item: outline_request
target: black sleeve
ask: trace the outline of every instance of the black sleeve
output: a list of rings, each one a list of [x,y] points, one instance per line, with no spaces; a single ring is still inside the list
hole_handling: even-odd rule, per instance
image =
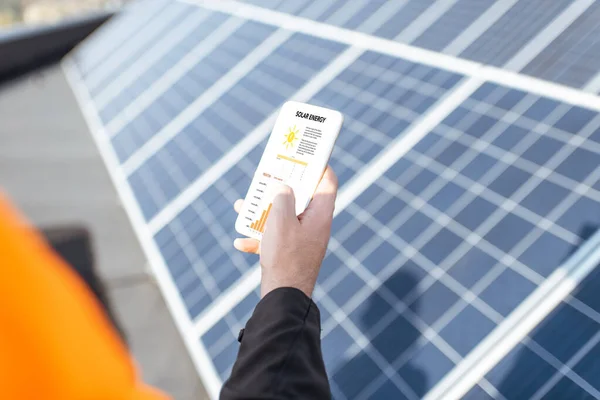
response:
[[[300,290],[293,288],[278,288],[268,294],[259,302],[245,328],[240,334],[241,346],[230,377],[223,386],[220,397],[221,400],[253,399],[330,399],[331,395],[321,351],[320,334],[320,313],[315,303]]]

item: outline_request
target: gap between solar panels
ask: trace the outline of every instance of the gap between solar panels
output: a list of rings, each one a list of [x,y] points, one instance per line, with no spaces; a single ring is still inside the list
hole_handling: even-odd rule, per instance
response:
[[[532,293],[498,326],[476,347],[448,374],[426,395],[425,400],[457,399],[462,397],[522,340],[574,290],[577,286],[598,264],[600,260],[600,229],[590,238],[560,267],[552,274]]]

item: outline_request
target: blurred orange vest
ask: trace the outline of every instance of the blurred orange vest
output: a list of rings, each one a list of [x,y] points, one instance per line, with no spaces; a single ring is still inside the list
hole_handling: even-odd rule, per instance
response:
[[[31,400],[121,400],[164,400],[165,396],[143,384],[138,378],[131,358],[126,348],[110,324],[96,299],[79,278],[46,244],[43,240],[0,194],[0,400],[20,399]]]

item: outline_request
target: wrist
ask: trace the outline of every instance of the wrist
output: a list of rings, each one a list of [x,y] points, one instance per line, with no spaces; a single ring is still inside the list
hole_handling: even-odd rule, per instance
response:
[[[314,289],[315,282],[309,281],[305,281],[291,278],[283,277],[272,276],[263,270],[262,274],[261,283],[261,298],[263,298],[269,293],[276,289],[281,288],[293,288],[297,289],[301,291],[310,298]]]

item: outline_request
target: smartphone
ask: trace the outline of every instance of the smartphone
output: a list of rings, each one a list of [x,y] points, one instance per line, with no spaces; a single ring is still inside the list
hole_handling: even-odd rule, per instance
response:
[[[284,183],[293,189],[296,205],[296,215],[301,214],[308,205],[324,172],[343,123],[343,115],[338,111],[303,103],[288,101],[282,106],[244,201],[243,207],[235,223],[235,229],[240,234],[261,240],[278,183]]]

